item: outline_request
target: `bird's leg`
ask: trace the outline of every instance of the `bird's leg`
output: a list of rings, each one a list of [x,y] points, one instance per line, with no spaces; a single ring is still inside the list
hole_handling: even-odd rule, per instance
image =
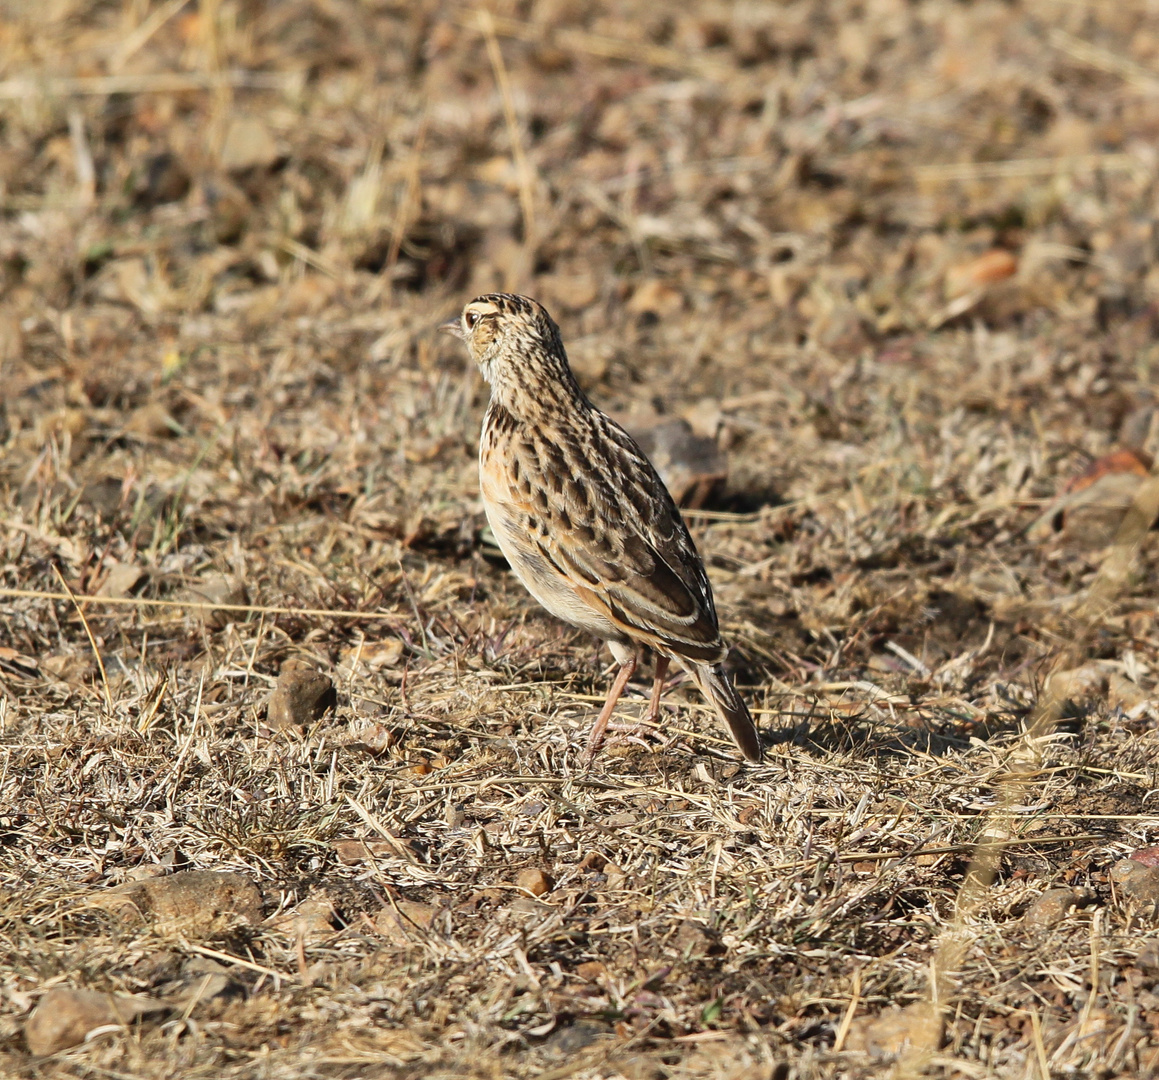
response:
[[[610,689],[606,700],[589,736],[585,760],[585,765],[590,765],[601,743],[614,709],[628,681],[634,672],[638,662],[638,656],[633,654],[622,660],[619,671]]]
[[[656,659],[654,679],[647,718],[648,723],[657,724],[659,716],[661,696],[670,661],[670,657],[663,655],[657,655]]]

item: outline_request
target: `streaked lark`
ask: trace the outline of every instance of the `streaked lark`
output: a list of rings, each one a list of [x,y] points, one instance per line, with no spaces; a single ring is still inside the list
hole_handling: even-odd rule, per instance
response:
[[[679,661],[717,711],[746,759],[761,760],[760,737],[748,710],[722,666],[726,653],[705,568],[677,507],[650,461],[622,428],[592,405],[573,377],[556,323],[536,300],[512,294],[487,294],[467,303],[459,319],[444,326],[464,341],[492,391],[480,440],[481,491],[488,521],[510,566],[532,595],[552,614],[607,641],[620,668],[588,740],[588,761],[595,755],[616,704],[646,647],[658,657],[648,716],[655,724],[669,661]]]

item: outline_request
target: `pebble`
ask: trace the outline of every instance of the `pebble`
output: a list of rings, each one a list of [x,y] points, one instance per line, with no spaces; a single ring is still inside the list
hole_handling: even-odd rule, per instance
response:
[[[139,919],[154,925],[161,932],[186,934],[193,936],[210,936],[241,924],[255,925],[262,920],[262,899],[260,891],[250,879],[241,874],[199,870],[188,870],[166,876],[128,882],[90,895],[86,900],[86,906],[100,908],[128,918]]]
[[[552,877],[541,870],[533,868],[526,868],[517,874],[516,883],[520,888],[524,889],[533,896],[538,897],[546,894],[553,888],[554,884]]]
[[[1130,858],[1119,861],[1111,870],[1110,875],[1121,896],[1131,906],[1154,914],[1159,913],[1159,867],[1147,865],[1142,862]]]
[[[378,932],[396,944],[412,944],[423,939],[426,931],[430,930],[440,909],[432,905],[410,900],[400,899],[382,909],[374,919],[374,925]]]
[[[929,1002],[920,1001],[905,1007],[888,1009],[876,1016],[859,1017],[851,1023],[843,1049],[863,1052],[876,1059],[897,1057],[908,1047],[934,1050],[941,1042],[944,1023],[939,1010]]]
[[[163,1001],[143,996],[107,993],[81,989],[59,987],[51,990],[43,996],[25,1024],[25,1037],[29,1052],[36,1056],[48,1055],[82,1043],[90,1031],[112,1024],[123,1025],[146,1013],[167,1010],[170,1006]]]
[[[1075,907],[1081,906],[1093,898],[1089,890],[1060,887],[1047,890],[1035,899],[1023,917],[1024,924],[1031,929],[1045,930],[1054,927],[1065,919]]]
[[[283,663],[276,685],[267,705],[267,722],[272,729],[279,730],[294,727],[305,727],[317,721],[336,705],[336,694],[332,680],[305,661],[292,658]]]
[[[217,603],[233,605],[247,603],[247,595],[243,581],[239,579],[220,574],[209,574],[177,593],[174,599],[201,604]],[[189,614],[214,629],[222,629],[229,623],[242,621],[243,613],[230,610],[205,607],[189,609]]]

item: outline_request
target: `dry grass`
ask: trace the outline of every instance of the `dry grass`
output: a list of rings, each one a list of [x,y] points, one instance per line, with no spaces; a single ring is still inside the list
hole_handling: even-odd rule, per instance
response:
[[[1156,840],[1156,545],[1145,506],[1117,549],[1078,528],[1030,527],[1088,461],[1122,444],[1155,450],[1159,251],[1154,232],[1159,16],[1144,2],[866,3],[494,3],[489,12],[440,3],[47,1],[0,23],[0,946],[0,1072],[15,1077],[827,1077],[917,1072],[1008,1077],[1145,1073],[1159,1061],[1158,973],[1137,959],[1152,923],[1125,908],[1107,873],[1117,859]],[[498,563],[483,528],[473,455],[485,388],[434,326],[473,294],[496,287],[526,289],[554,310],[590,395],[634,424],[681,413],[730,451],[729,487],[691,523],[710,565],[738,672],[771,742],[767,765],[742,768],[696,695],[674,690],[657,738],[614,745],[585,773],[577,751],[607,683],[594,642],[549,620]],[[239,871],[262,887],[266,922],[209,936],[120,923],[82,901],[150,866]],[[207,957],[228,968],[238,993],[178,1007],[43,1060],[27,1054],[23,1023],[45,990],[62,984],[173,998]],[[263,703],[285,659],[308,658],[335,677],[338,709],[305,731],[270,732]],[[1060,883],[1090,889],[1088,905],[1043,930],[1020,918],[1035,896]],[[913,1049],[897,1063],[867,1021],[906,1005]],[[115,563],[139,567],[125,603],[84,603],[113,581]],[[322,928],[280,917],[310,898],[332,906]],[[538,900],[514,883],[530,867],[554,880]],[[408,901],[435,908],[429,927],[410,925]],[[335,841],[374,840],[366,860]],[[643,709],[642,683],[621,711]]]

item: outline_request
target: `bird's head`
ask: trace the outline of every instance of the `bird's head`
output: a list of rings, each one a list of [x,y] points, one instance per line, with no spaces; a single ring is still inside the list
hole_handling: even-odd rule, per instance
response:
[[[492,395],[517,414],[519,401],[529,395],[538,399],[556,400],[578,389],[570,370],[558,327],[544,307],[530,297],[504,293],[491,293],[475,298],[466,305],[458,319],[444,324],[442,328],[465,342],[472,358],[492,389]]]

